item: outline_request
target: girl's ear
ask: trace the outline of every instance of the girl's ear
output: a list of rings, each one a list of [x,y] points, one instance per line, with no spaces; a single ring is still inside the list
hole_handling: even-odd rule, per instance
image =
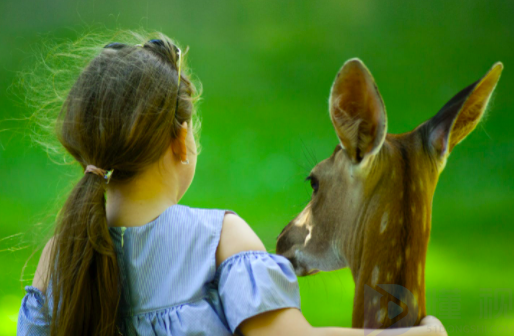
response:
[[[187,162],[187,151],[186,142],[188,127],[187,123],[186,121],[182,123],[181,127],[180,132],[176,139],[173,140],[172,145],[172,149],[174,154],[179,156],[181,161],[183,162]]]

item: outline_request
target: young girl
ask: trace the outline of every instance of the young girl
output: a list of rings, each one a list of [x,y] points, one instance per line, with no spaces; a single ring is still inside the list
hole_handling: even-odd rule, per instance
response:
[[[68,94],[57,119],[57,138],[84,169],[84,174],[69,196],[60,213],[54,236],[45,246],[32,285],[27,287],[18,318],[18,335],[232,335],[363,335],[363,329],[313,328],[301,314],[298,282],[291,264],[285,257],[267,253],[263,244],[247,223],[230,210],[194,208],[178,204],[192,181],[197,160],[194,115],[195,86],[185,73],[180,49],[164,34],[156,33],[154,38],[134,45],[116,42],[105,45],[83,70]],[[446,335],[438,319],[426,317],[421,326],[408,329],[375,330],[386,335]]]

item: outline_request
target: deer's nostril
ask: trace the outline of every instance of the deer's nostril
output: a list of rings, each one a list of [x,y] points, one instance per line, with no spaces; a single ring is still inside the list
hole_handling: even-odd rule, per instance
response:
[[[290,261],[293,266],[294,269],[297,269],[297,261],[296,257],[293,256],[291,257],[286,258]]]

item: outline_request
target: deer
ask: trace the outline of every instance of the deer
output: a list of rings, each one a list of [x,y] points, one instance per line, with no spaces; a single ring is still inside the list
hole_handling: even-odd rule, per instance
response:
[[[496,62],[482,78],[460,91],[441,108],[438,113],[409,132],[401,134],[387,134],[387,118],[385,106],[372,74],[359,58],[347,60],[338,73],[332,85],[329,98],[329,115],[339,141],[331,155],[314,166],[307,178],[312,188],[311,198],[303,210],[285,226],[277,238],[276,253],[285,257],[291,262],[297,276],[308,276],[322,271],[326,272],[349,267],[355,284],[352,318],[352,328],[392,328],[418,325],[426,313],[425,282],[425,263],[431,227],[433,197],[438,179],[454,147],[473,131],[483,116],[503,69],[502,62]]]

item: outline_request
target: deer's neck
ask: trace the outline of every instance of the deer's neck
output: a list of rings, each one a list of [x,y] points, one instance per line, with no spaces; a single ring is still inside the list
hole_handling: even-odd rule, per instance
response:
[[[431,224],[431,206],[434,188],[429,185],[429,181],[421,176],[414,181],[404,177],[399,181],[394,179],[398,171],[391,173],[379,188],[387,187],[397,191],[386,199],[376,192],[369,197],[370,202],[362,211],[356,232],[350,264],[356,286],[355,291],[353,315],[353,327],[385,328],[391,326],[397,327],[417,325],[426,314],[425,301],[425,279],[424,275],[426,255]]]
[[[388,327],[400,321],[398,327],[416,325],[426,315],[425,300],[425,279],[424,275],[428,236],[420,234],[422,231],[420,222],[404,223],[403,236],[381,240],[364,238],[363,247],[357,250],[363,251],[358,262],[356,259],[351,267],[355,282],[355,287],[353,327],[366,327],[383,328]],[[389,301],[394,302],[393,306],[402,308],[395,308],[402,312],[398,315],[394,312],[389,312],[391,305]],[[403,312],[410,310],[409,317]]]

